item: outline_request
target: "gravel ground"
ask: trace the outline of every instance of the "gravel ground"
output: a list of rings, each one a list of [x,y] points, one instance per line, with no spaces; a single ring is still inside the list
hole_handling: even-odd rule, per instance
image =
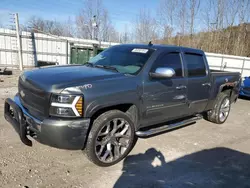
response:
[[[147,139],[139,139],[135,147],[130,154],[125,160],[114,166],[107,168],[101,168],[94,165],[87,160],[82,151],[70,151],[53,148],[40,144],[34,141],[33,147],[28,147],[22,144],[14,130],[5,120],[3,116],[3,111],[4,99],[7,97],[13,97],[17,90],[17,75],[12,76],[1,76],[4,81],[0,83],[0,187],[27,187],[31,188],[36,187],[91,187],[95,188],[104,187],[171,187],[250,187],[250,129],[249,125],[250,109],[250,100],[240,99],[237,103],[233,105],[229,118],[223,125],[218,125],[210,123],[204,120],[200,121],[195,124],[161,135]]]

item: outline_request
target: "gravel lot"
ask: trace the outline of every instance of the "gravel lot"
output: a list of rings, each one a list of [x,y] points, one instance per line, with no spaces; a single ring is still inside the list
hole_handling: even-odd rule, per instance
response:
[[[23,145],[11,125],[6,122],[3,116],[3,106],[5,97],[13,97],[17,90],[17,75],[13,76],[1,76],[4,82],[0,82],[0,187],[81,187],[91,187],[95,188],[104,187],[171,187],[250,187],[250,129],[249,125],[250,109],[250,100],[240,99],[237,103],[233,105],[229,118],[225,124],[221,125],[212,124],[204,120],[200,121],[195,124],[161,135],[147,139],[139,139],[135,147],[126,159],[113,167],[105,168],[101,168],[94,165],[87,160],[82,151],[73,151],[61,150],[42,145],[34,141],[32,148]]]

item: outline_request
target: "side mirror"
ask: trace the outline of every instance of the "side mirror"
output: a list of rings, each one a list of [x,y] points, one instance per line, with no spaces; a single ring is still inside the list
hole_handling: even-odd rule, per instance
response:
[[[170,78],[174,76],[175,74],[175,73],[174,69],[170,68],[158,68],[154,71],[156,72],[151,72],[150,75],[151,77],[156,78]]]

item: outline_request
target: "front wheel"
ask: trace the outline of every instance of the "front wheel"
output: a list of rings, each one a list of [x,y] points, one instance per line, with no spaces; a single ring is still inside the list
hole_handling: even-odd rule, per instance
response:
[[[109,166],[113,165],[117,163],[127,156],[132,149],[136,141],[135,131],[134,124],[131,120],[128,115],[118,110],[112,110],[102,114],[94,121],[88,137],[86,148],[86,152],[89,160],[99,166]]]
[[[231,104],[229,96],[225,93],[224,94],[223,92],[219,94],[216,100],[214,107],[211,111],[207,113],[207,120],[208,120],[214,123],[220,124],[224,123],[227,119],[228,118],[231,107]]]

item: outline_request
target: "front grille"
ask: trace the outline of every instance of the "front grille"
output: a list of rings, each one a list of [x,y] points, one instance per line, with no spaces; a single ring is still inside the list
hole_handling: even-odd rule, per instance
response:
[[[23,80],[19,78],[18,93],[19,91],[20,100],[22,104],[27,110],[31,115],[41,120],[42,119],[44,119],[48,114],[49,96],[49,94],[37,87],[32,82],[27,80],[23,81]]]

